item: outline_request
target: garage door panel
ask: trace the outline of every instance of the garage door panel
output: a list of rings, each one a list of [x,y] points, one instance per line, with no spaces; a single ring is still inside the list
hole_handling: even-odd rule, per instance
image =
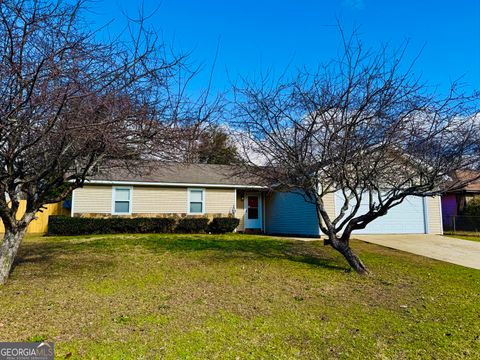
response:
[[[387,214],[374,220],[364,229],[354,231],[354,233],[361,234],[383,234],[406,233],[426,233],[424,203],[423,198],[411,196],[406,198],[401,204],[396,206],[389,210]],[[368,197],[367,199],[363,199],[357,215],[365,214],[368,210]],[[343,196],[339,192],[336,196],[336,202],[337,215],[343,203]],[[349,210],[353,209],[353,205],[351,205]]]

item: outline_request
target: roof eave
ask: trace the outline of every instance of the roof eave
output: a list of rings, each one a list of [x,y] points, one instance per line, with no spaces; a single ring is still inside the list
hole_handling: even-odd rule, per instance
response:
[[[178,187],[192,187],[215,188],[224,188],[247,189],[256,189],[267,190],[268,187],[259,185],[237,184],[219,184],[197,183],[166,182],[149,182],[139,181],[117,180],[86,180],[85,184],[91,185],[89,184],[108,185],[119,185],[130,186],[134,185],[141,186],[155,186]]]

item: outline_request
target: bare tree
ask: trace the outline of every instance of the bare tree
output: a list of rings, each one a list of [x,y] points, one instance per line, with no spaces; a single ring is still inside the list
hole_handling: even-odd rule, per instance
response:
[[[399,50],[391,52],[385,47],[378,51],[365,50],[355,35],[344,41],[344,48],[338,58],[315,72],[301,71],[292,79],[271,80],[268,76],[256,81],[246,81],[235,89],[236,124],[246,135],[244,157],[249,169],[275,190],[299,192],[308,202],[315,204],[321,231],[327,236],[325,242],[341,253],[353,269],[362,274],[367,273],[368,269],[350,247],[349,241],[353,231],[362,229],[410,196],[426,197],[440,195],[445,189],[441,186],[454,170],[479,167],[479,122],[472,114],[478,112],[478,97],[466,95],[454,84],[448,96],[440,98],[413,73],[412,64],[403,62],[406,45]],[[334,214],[325,206],[325,197],[330,194],[340,198],[340,208]]]
[[[172,55],[153,31],[147,27],[143,17],[130,22],[124,34],[118,38],[102,41],[99,31],[91,30],[84,20],[84,1],[69,2],[57,1],[3,0],[0,6],[0,210],[0,217],[5,227],[5,233],[0,249],[0,283],[5,283],[18,249],[28,226],[45,204],[57,202],[69,195],[73,189],[82,186],[86,178],[96,172],[107,160],[116,159],[117,166],[124,160],[136,158],[163,140],[169,143],[174,139],[165,139],[165,130],[173,127],[163,119],[171,119],[172,105],[170,80],[174,78],[183,65],[184,57]],[[26,211],[21,217],[18,211],[21,199],[26,201]],[[168,132],[169,138],[176,135]]]
[[[169,92],[168,114],[166,116],[172,120],[171,123],[177,125],[166,130],[173,136],[167,138],[167,143],[173,138],[175,143],[174,146],[169,146],[171,158],[181,162],[190,163],[199,162],[199,148],[205,140],[211,138],[213,128],[224,122],[225,106],[225,93],[220,93],[212,94],[212,82],[218,55],[220,44],[218,43],[215,55],[209,73],[209,78],[208,83],[205,88],[200,91],[188,92],[189,86],[194,78],[204,70],[202,65],[197,66],[192,69],[189,67],[184,67],[177,72],[174,90]],[[164,139],[155,142],[159,145],[159,152],[161,156],[165,154],[165,136]],[[191,93],[197,93],[196,97]]]

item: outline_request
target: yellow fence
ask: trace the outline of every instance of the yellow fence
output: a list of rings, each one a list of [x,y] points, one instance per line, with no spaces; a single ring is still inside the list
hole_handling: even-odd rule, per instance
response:
[[[37,212],[36,217],[38,219],[33,220],[28,227],[27,232],[30,233],[46,233],[48,229],[48,215],[69,215],[70,211],[64,208],[61,203],[46,204],[42,212]],[[17,218],[21,217],[25,213],[26,201],[22,199],[19,209],[17,213]],[[2,222],[0,219],[0,233],[4,232],[4,227]]]

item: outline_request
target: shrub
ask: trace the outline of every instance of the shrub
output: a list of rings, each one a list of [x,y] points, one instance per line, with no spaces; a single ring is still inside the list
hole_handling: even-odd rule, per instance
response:
[[[48,235],[77,235],[100,234],[127,233],[170,233],[174,230],[176,222],[175,218],[86,218],[59,216],[49,216],[48,231]]]
[[[180,219],[175,229],[175,232],[180,233],[203,233],[207,231],[208,227],[209,219],[204,217],[192,218],[187,217]]]
[[[218,234],[223,233],[233,232],[235,229],[239,224],[240,220],[236,218],[230,217],[217,217],[219,218],[214,218],[210,224],[209,223],[208,231],[214,233]]]
[[[480,197],[475,197],[471,199],[470,199],[467,204],[465,208],[464,214],[470,216],[480,216]]]
[[[141,233],[171,233],[174,231],[176,223],[177,222],[175,218],[138,218],[138,223],[137,227]]]

